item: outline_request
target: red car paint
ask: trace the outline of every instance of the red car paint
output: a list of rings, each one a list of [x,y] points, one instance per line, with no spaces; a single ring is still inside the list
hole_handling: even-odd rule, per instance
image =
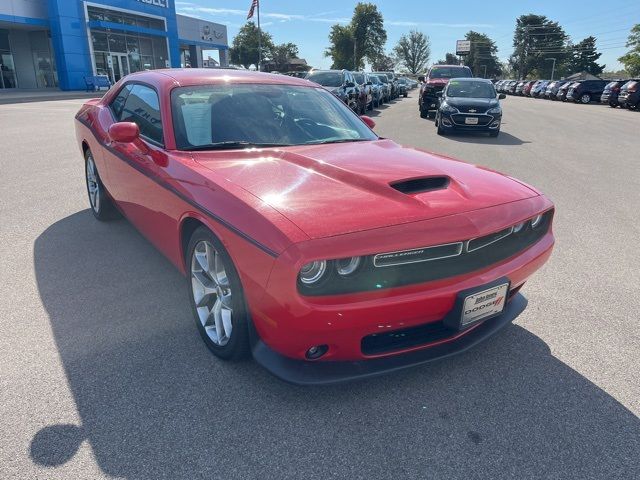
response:
[[[400,146],[388,139],[369,142],[203,152],[176,151],[171,118],[170,92],[174,87],[228,82],[286,84],[314,87],[310,82],[292,77],[226,70],[187,70],[140,72],[124,78],[101,99],[88,101],[77,114],[76,133],[79,146],[91,149],[105,187],[122,212],[181,272],[186,273],[182,232],[186,221],[196,220],[207,226],[225,245],[239,274],[256,333],[270,348],[287,357],[303,360],[312,345],[329,344],[329,352],[319,360],[362,360],[361,339],[369,334],[438,321],[451,310],[458,292],[508,276],[512,289],[520,287],[550,256],[554,241],[551,228],[532,247],[487,268],[440,280],[387,289],[329,296],[303,297],[297,290],[298,271],[308,261],[372,254],[447,243],[490,234],[554,208],[551,202],[537,190],[502,174],[438,155]],[[164,149],[148,143],[112,143],[108,133],[114,122],[108,106],[125,82],[145,82],[159,92],[165,143]],[[389,182],[427,175],[446,175],[452,180],[446,189],[412,196],[391,189]],[[438,343],[454,342],[473,328]],[[391,356],[404,354],[407,349],[385,354]],[[430,343],[409,350],[430,348]]]

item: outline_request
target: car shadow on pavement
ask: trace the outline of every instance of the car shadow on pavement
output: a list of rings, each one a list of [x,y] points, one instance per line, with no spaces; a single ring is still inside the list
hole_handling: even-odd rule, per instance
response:
[[[124,220],[100,224],[87,209],[56,222],[40,235],[35,242],[34,259],[38,288],[82,424],[53,424],[40,429],[29,445],[32,461],[53,468],[72,459],[81,442],[88,441],[104,474],[129,479],[186,478],[493,478],[632,478],[640,469],[640,420],[611,396],[552,355],[545,342],[516,324],[469,352],[450,359],[391,375],[338,386],[305,388],[288,385],[272,377],[251,361],[225,363],[212,356],[200,339],[190,314],[184,277]]]
[[[487,133],[481,132],[451,132],[447,133],[445,138],[449,138],[455,141],[466,143],[478,143],[499,145],[514,146],[533,143],[530,141],[523,140],[502,130],[497,137],[490,137]]]

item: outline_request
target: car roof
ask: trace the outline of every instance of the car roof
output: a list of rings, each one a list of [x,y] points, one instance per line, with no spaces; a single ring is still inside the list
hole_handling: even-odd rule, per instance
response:
[[[187,69],[164,69],[138,72],[131,74],[126,77],[126,81],[147,81],[151,83],[164,83],[171,80],[179,86],[191,86],[230,83],[246,83],[292,85],[306,86],[315,85],[307,80],[285,75],[276,75],[268,73],[256,72],[244,70],[222,69],[209,69],[203,68],[199,69],[189,68]]]

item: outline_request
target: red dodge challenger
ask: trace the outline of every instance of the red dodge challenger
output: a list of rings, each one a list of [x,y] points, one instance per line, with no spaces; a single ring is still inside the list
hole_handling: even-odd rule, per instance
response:
[[[439,155],[401,146],[372,132],[373,120],[358,116],[326,90],[308,81],[285,76],[238,71],[188,69],[142,72],[126,76],[101,99],[87,101],[76,116],[76,136],[84,158],[88,196],[94,216],[102,222],[124,214],[186,277],[193,314],[202,338],[213,353],[222,359],[236,359],[249,354],[280,379],[299,384],[331,383],[388,372],[460,353],[491,336],[525,310],[526,301],[519,291],[527,279],[548,260],[555,240],[552,233],[553,204],[535,188],[502,174]]]

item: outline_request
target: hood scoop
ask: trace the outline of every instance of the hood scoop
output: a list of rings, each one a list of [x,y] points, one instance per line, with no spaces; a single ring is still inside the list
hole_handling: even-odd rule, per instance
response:
[[[388,184],[393,188],[398,191],[407,195],[413,195],[432,191],[445,189],[449,186],[450,178],[446,176],[432,176],[428,177],[414,178],[397,181]]]

